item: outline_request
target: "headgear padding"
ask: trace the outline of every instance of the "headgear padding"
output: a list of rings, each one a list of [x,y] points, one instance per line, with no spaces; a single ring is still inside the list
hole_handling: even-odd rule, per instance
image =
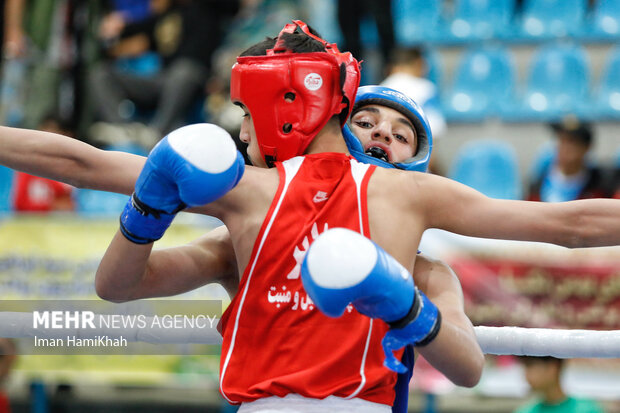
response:
[[[374,164],[382,167],[403,169],[404,170],[426,172],[429,164],[432,147],[432,136],[429,123],[420,106],[407,96],[393,89],[381,86],[364,86],[359,88],[352,111],[354,113],[364,106],[373,105],[379,105],[391,108],[401,113],[411,121],[415,129],[417,140],[417,150],[413,157],[399,163],[390,163],[366,154],[360,141],[351,131],[348,124],[343,127],[343,134],[351,155],[361,162]]]
[[[345,124],[352,109],[352,102],[359,86],[360,74],[359,62],[349,53],[340,53],[335,44],[331,44],[311,34],[305,24],[300,21],[295,21],[282,30],[279,37],[284,33],[293,33],[299,28],[305,34],[321,42],[326,47],[326,52],[294,53],[283,46],[283,42],[280,38],[274,48],[267,51],[267,55],[237,57],[237,63],[233,66],[231,80],[231,101],[243,104],[251,114],[258,144],[261,154],[270,167],[274,161],[283,161],[302,154],[312,140],[334,115],[340,115],[341,125]]]

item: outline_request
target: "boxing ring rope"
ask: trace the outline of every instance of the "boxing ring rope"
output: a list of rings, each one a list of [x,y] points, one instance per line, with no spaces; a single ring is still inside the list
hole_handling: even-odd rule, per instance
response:
[[[476,326],[475,331],[478,341],[485,354],[507,355],[552,356],[559,358],[620,358],[620,330],[601,331],[593,330],[574,330],[510,327],[498,327]],[[11,338],[56,338],[70,334],[80,338],[94,338],[103,335],[113,338],[123,337],[129,342],[143,342],[155,344],[201,344],[218,345],[222,343],[222,338],[215,328],[185,328],[179,331],[161,327],[125,328],[120,332],[116,329],[88,329],[84,328],[62,329],[62,332],[49,329],[34,329],[33,324],[33,314],[26,312],[0,312],[0,337]]]
[[[478,341],[485,354],[506,355],[553,356],[557,358],[620,358],[620,330],[601,331],[593,330],[577,330],[505,327],[496,327],[476,326],[475,331]]]

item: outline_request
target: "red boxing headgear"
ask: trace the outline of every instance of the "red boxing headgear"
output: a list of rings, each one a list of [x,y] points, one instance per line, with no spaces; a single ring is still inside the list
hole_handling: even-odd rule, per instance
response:
[[[273,49],[267,50],[267,55],[237,57],[237,63],[232,67],[231,84],[231,100],[235,103],[242,103],[252,115],[258,145],[267,165],[272,166],[274,161],[283,161],[302,154],[315,136],[334,115],[339,115],[342,127],[350,115],[360,80],[360,67],[358,62],[349,52],[341,53],[336,46],[310,33],[306,24],[298,20],[293,20],[294,24],[287,24],[280,33],[293,33],[298,28],[307,35],[320,42],[325,46],[326,52],[294,53],[284,47],[280,38]]]

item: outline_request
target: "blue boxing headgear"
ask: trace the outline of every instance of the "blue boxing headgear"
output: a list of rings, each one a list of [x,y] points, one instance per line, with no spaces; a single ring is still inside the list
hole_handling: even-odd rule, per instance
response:
[[[432,135],[429,123],[420,106],[407,96],[393,89],[381,86],[363,86],[358,89],[351,117],[362,107],[369,105],[379,105],[388,107],[398,111],[408,118],[412,123],[416,132],[417,140],[417,149],[415,155],[411,158],[399,163],[390,163],[367,154],[358,138],[354,135],[347,124],[343,128],[343,134],[348,148],[352,156],[359,161],[389,168],[396,168],[409,171],[427,172],[432,148]]]

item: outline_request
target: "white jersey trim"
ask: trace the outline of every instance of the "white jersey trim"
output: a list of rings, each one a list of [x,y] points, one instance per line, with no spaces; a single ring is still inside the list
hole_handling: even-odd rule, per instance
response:
[[[363,164],[356,161],[352,159],[350,162],[351,166],[351,170],[353,178],[356,184],[356,192],[358,208],[359,221],[360,229],[360,233],[363,235],[365,231],[363,220],[362,207],[361,192],[361,188],[362,182],[370,166],[369,164]]]
[[[232,402],[225,393],[223,388],[223,384],[227,368],[233,352],[241,314],[245,300],[254,271],[256,265],[264,244],[281,206],[291,181],[295,176],[299,170],[304,160],[304,157],[296,157],[282,163],[285,171],[285,181],[283,189],[261,239],[255,256],[252,262],[244,290],[243,291],[238,310],[235,318],[235,322],[231,341],[222,369],[220,379],[220,390],[222,395],[228,402]]]
[[[365,232],[362,208],[361,189],[363,180],[371,165],[360,163],[353,159],[350,161],[352,176],[356,184],[356,194],[357,200],[360,232],[363,236]],[[353,399],[359,394],[366,384],[365,365],[369,348],[373,325],[373,320],[369,318],[369,328],[359,372],[361,380],[359,386],[353,393],[346,397],[346,399]]]

